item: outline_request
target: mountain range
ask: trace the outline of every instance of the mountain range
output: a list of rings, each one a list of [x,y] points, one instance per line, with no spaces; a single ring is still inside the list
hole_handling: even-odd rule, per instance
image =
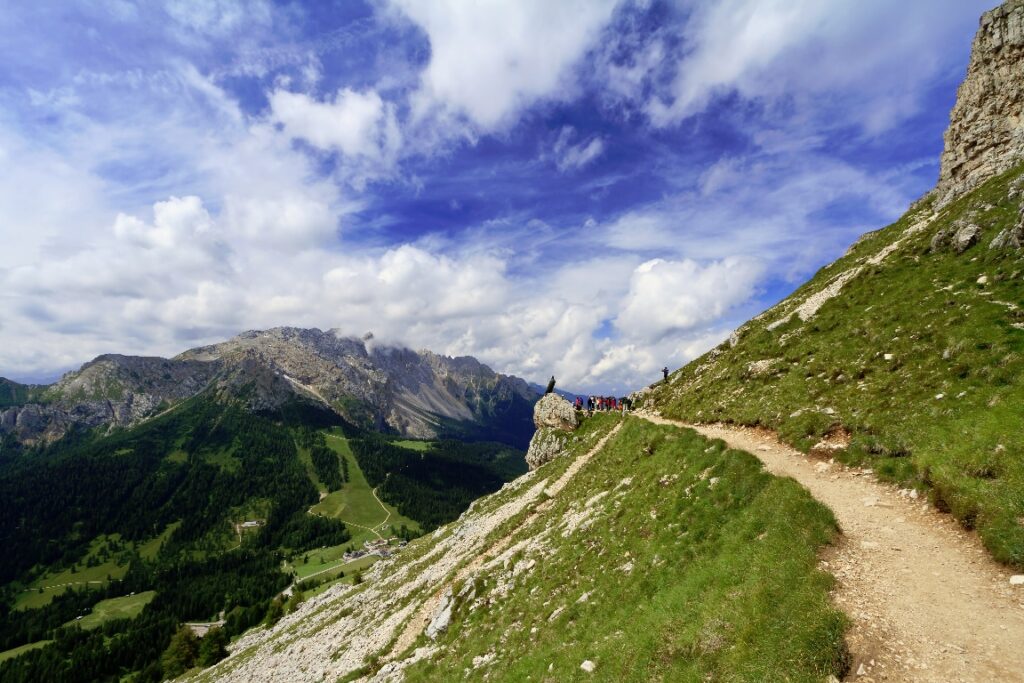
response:
[[[109,354],[96,358],[50,385],[22,385],[0,377],[0,431],[26,444],[52,443],[74,427],[128,428],[202,392],[239,400],[251,411],[271,411],[292,400],[325,406],[357,427],[419,438],[454,437],[500,441],[524,448],[532,433],[531,408],[538,394],[522,379],[496,373],[472,357],[451,357],[376,344],[371,334],[363,338],[344,337],[335,331],[283,327],[264,331],[248,331],[222,343],[191,349],[170,359]]]

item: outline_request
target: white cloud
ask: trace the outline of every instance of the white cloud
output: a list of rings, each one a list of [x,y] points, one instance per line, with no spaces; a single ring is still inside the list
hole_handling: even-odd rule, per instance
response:
[[[271,118],[282,125],[286,134],[293,138],[300,138],[321,149],[336,150],[353,157],[364,157],[381,162],[393,157],[401,142],[393,105],[386,104],[376,91],[358,92],[345,87],[335,94],[333,101],[318,102],[306,94],[277,90],[270,95]]]
[[[841,0],[826,3],[815,0],[697,0],[683,30],[684,49],[669,88],[646,102],[647,114],[655,125],[668,125],[702,111],[718,94],[737,93],[746,98],[772,102],[806,98],[820,98],[812,109],[824,114],[823,123],[854,122],[873,135],[916,112],[922,83],[962,60],[970,46],[962,28],[975,23],[978,15],[992,6],[990,0],[905,0]],[[639,91],[628,86],[662,65],[647,65],[640,59],[629,71],[613,74],[617,86],[640,98]],[[820,99],[823,93],[833,93],[833,103]]]
[[[172,197],[166,201],[156,203],[153,208],[154,218],[154,225],[148,225],[134,216],[119,214],[113,228],[116,237],[146,248],[157,248],[168,249],[183,245],[194,240],[203,240],[211,233],[212,222],[200,199],[194,196],[184,198]]]
[[[573,171],[583,168],[598,158],[604,151],[605,144],[603,139],[599,137],[592,137],[574,144],[571,142],[576,133],[572,126],[564,126],[560,132],[554,144],[553,151],[556,165],[560,171],[565,172]]]
[[[701,327],[719,321],[732,307],[749,301],[755,293],[755,286],[764,268],[754,260],[730,258],[704,266],[692,260],[670,261],[658,259],[641,264],[633,273],[628,294],[615,320],[615,326],[631,339],[657,342],[669,335],[692,332]]]
[[[270,24],[273,14],[270,4],[264,0],[252,0],[243,4],[228,0],[168,0],[163,7],[173,21],[183,28],[195,33],[219,37],[232,33],[241,27],[257,25],[264,26]]]
[[[419,93],[414,101],[422,117],[436,106],[463,115],[484,131],[499,129],[510,122],[512,115],[539,99],[560,97],[570,85],[569,71],[595,42],[601,29],[611,17],[617,0],[520,0],[516,2],[441,0],[437,2],[419,2],[415,0],[392,0],[394,6],[423,29],[430,40],[431,52],[430,62],[422,74]]]

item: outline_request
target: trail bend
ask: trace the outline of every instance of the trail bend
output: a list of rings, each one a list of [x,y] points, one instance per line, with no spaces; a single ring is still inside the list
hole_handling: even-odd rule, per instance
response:
[[[892,486],[877,481],[869,470],[856,469],[809,457],[784,444],[766,430],[720,425],[692,425],[638,412],[650,422],[692,429],[756,456],[773,475],[792,477],[833,512],[843,533],[838,543],[824,554],[821,565],[838,579],[832,599],[852,619],[847,638],[853,661],[848,680],[865,681],[990,682],[1024,681],[1024,586],[1010,586],[1010,571],[990,558],[975,534],[962,529],[950,516],[939,512],[925,501],[911,499]]]

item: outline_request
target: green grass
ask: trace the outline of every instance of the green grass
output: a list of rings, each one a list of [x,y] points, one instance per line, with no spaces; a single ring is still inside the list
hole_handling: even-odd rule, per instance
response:
[[[380,559],[376,556],[366,556],[347,562],[343,561],[343,556],[350,543],[307,552],[297,558],[292,564],[295,571],[297,582],[312,576],[327,575],[333,570],[340,570],[348,574],[358,569],[364,569],[370,566]],[[308,562],[302,563],[302,557],[309,557]],[[324,562],[320,563],[322,557]]]
[[[93,540],[86,555],[77,565],[58,572],[48,572],[35,580],[24,590],[15,596],[14,609],[33,609],[45,606],[55,597],[70,589],[99,588],[107,584],[109,580],[122,579],[129,569],[128,560],[132,549],[136,549],[143,559],[151,560],[155,558],[161,546],[181,523],[177,522],[169,525],[159,536],[140,544],[123,542],[125,550],[110,555],[109,559],[93,567],[85,566],[90,558],[99,558],[100,551],[109,541],[122,542],[119,534],[98,537]]]
[[[451,627],[439,640],[444,646],[435,656],[406,670],[408,681],[464,680],[739,681],[821,681],[831,674],[842,675],[847,660],[843,639],[845,619],[829,602],[832,578],[817,569],[817,550],[832,539],[837,530],[833,515],[793,481],[769,476],[753,456],[704,439],[692,431],[658,426],[631,417],[620,431],[529,526],[516,532],[513,541],[531,539],[508,563],[478,574],[475,591],[486,603],[473,608],[469,599],[456,604]],[[566,533],[560,525],[569,515],[585,509],[590,500],[589,527]],[[498,660],[474,670],[472,659],[492,651]],[[536,565],[511,579],[509,569],[529,560]],[[541,475],[566,466],[557,460],[539,470]],[[593,675],[579,669],[585,659],[597,664]],[[499,584],[511,585],[506,594],[494,592]]]
[[[188,459],[188,453],[183,450],[179,449],[172,452],[166,456],[167,461],[177,464],[185,464]]]
[[[741,328],[738,345],[725,345],[674,374],[671,386],[654,388],[655,404],[669,417],[699,421],[725,421],[769,426],[798,448],[809,450],[825,433],[843,428],[852,434],[851,446],[840,458],[849,462],[872,465],[881,476],[928,491],[938,508],[951,511],[967,528],[976,528],[990,551],[1002,562],[1024,567],[1024,424],[1020,410],[1024,393],[1024,250],[987,248],[997,233],[1017,223],[1019,199],[1008,199],[1009,185],[1020,182],[1021,167],[993,180],[943,209],[935,223],[904,242],[879,266],[862,261],[896,240],[906,228],[932,211],[927,201],[892,226],[864,238],[846,257],[824,269],[790,298],[796,302],[823,288],[835,275],[859,264],[865,268],[807,322],[794,319],[772,331],[766,327],[793,307],[788,303]],[[982,227],[981,242],[958,256],[949,249],[930,250],[932,238],[960,220]],[[770,372],[751,377],[748,363],[774,359]]]
[[[1,652],[0,653],[0,662],[2,662],[16,657],[26,652],[44,647],[53,642],[51,639],[28,644],[15,648]]]
[[[432,443],[431,441],[415,440],[397,440],[392,442],[396,446],[420,452],[428,450]]]
[[[67,622],[66,626],[75,625],[85,630],[89,630],[97,627],[108,621],[119,619],[132,619],[139,615],[143,609],[156,595],[156,591],[146,591],[133,595],[103,600],[95,604],[91,612],[81,618]]]
[[[151,560],[155,559],[161,547],[181,524],[180,522],[174,522],[167,527],[160,535],[138,546],[139,555],[145,560]]]
[[[15,600],[15,609],[31,609],[45,606],[56,596],[61,594],[72,588],[98,588],[104,586],[110,580],[120,579],[127,573],[128,565],[112,559],[93,567],[87,567],[79,565],[77,569],[69,568],[55,574],[47,574],[34,581],[28,589],[18,594]],[[42,592],[38,591],[41,586]]]
[[[403,524],[412,529],[419,529],[418,525],[415,521],[403,516],[392,506],[377,500],[356,461],[345,439],[329,434],[326,439],[328,446],[348,461],[349,479],[339,491],[332,492],[311,508],[311,513],[339,519],[348,524],[353,537],[350,543],[359,548],[364,541],[377,538],[376,534],[369,530],[384,524],[379,533],[386,536],[389,527],[393,525],[399,527]]]

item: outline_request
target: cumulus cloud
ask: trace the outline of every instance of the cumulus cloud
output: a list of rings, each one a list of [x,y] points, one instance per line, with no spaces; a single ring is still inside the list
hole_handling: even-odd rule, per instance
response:
[[[286,133],[293,138],[300,138],[321,149],[339,151],[346,155],[356,157],[361,156],[380,161],[394,154],[400,142],[400,138],[393,105],[386,104],[375,91],[358,92],[345,87],[336,93],[332,101],[319,102],[307,95],[278,89],[270,95],[271,118],[282,125]]]
[[[755,286],[764,268],[754,260],[731,258],[703,265],[691,260],[671,261],[656,259],[641,264],[633,273],[628,294],[615,320],[615,326],[633,339],[659,341],[668,335],[691,333],[698,328],[721,319],[731,308],[752,298]]]
[[[355,336],[371,330],[380,338],[453,355],[471,354],[501,370],[538,380],[554,372],[565,385],[620,391],[635,383],[638,372],[651,373],[663,363],[682,363],[711,344],[702,324],[716,321],[752,290],[757,268],[745,262],[652,261],[638,266],[631,255],[561,265],[543,277],[508,269],[508,255],[470,249],[452,255],[407,243],[383,250],[349,253],[328,247],[284,252],[252,239],[237,239],[231,207],[213,211],[196,195],[156,201],[148,214],[119,214],[89,249],[0,272],[0,286],[19,306],[10,310],[5,322],[18,330],[17,335],[1,328],[0,366],[29,373],[113,351],[170,355],[191,346],[219,341],[247,328],[298,325],[338,328]],[[651,310],[651,296],[663,304]],[[74,335],[75,345],[66,344],[68,334]]]
[[[855,125],[876,133],[913,113],[927,78],[948,68],[968,46],[950,27],[976,22],[977,2],[945,3],[938,13],[929,1],[696,0],[654,29],[642,19],[623,34],[617,18],[668,6],[596,0],[481,2],[394,0],[377,13],[320,35],[301,35],[287,19],[302,12],[259,2],[240,12],[234,3],[175,0],[162,8],[121,4],[115,18],[152,48],[103,68],[112,53],[63,52],[61,42],[7,30],[0,48],[14,78],[46,72],[38,64],[88,63],[91,69],[7,89],[0,107],[0,199],[4,247],[0,252],[0,374],[24,377],[74,366],[102,352],[163,354],[224,339],[243,329],[286,325],[333,327],[449,354],[473,354],[497,369],[540,381],[554,372],[563,386],[610,392],[636,385],[707,350],[762,304],[767,283],[802,278],[861,232],[900,212],[910,197],[901,169],[879,174],[836,159],[821,128]],[[716,135],[682,138],[675,124],[708,110],[722,93],[757,103],[714,123],[741,131],[713,151]],[[611,178],[575,183],[612,165],[616,158],[641,149],[652,186],[640,188]],[[408,39],[412,28],[419,37],[387,54],[343,55],[354,76],[329,56],[359,33],[367,46],[385,34]],[[436,154],[452,140],[485,140],[479,157]],[[390,193],[405,181],[436,197],[400,196],[391,215]],[[46,7],[16,25],[61,28]],[[652,135],[648,126],[620,127],[639,113],[663,128]],[[172,24],[142,35],[155,16]]]
[[[611,18],[617,0],[567,0],[556,2],[525,0],[509,3],[490,1],[483,2],[392,0],[394,6],[424,30],[430,42],[430,60],[421,77],[419,91],[414,100],[421,116],[437,106],[464,115],[483,131],[495,130],[509,123],[513,115],[538,99],[558,97],[571,83],[568,77],[571,69],[595,42],[601,29]]]

